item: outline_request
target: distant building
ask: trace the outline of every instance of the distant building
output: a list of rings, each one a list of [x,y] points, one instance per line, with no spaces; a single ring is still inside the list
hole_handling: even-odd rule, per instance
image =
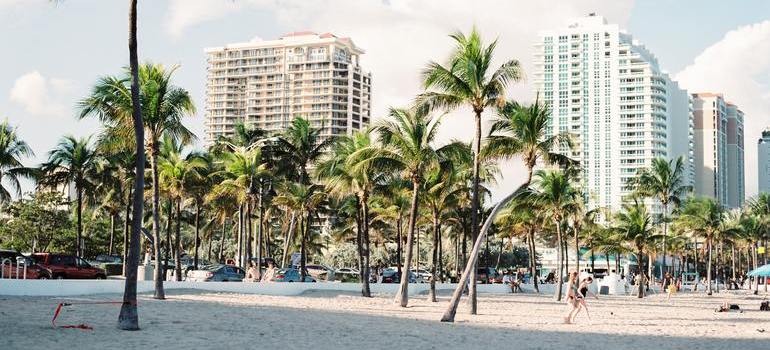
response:
[[[296,32],[287,34],[276,40],[241,43],[206,49],[208,67],[206,104],[205,141],[210,144],[219,137],[232,135],[234,126],[240,122],[258,127],[271,132],[278,132],[288,127],[292,119],[299,117],[307,118],[313,126],[322,129],[322,136],[326,137],[349,134],[370,124],[371,74],[362,70],[358,60],[365,51],[355,45],[350,38],[341,38],[329,33]]]
[[[712,93],[694,93],[693,98],[695,121],[695,142],[696,194],[716,198],[719,203],[727,207],[735,208],[740,206],[744,203],[745,197],[744,163],[744,137],[743,114],[735,105],[726,102],[722,94]]]
[[[694,180],[694,125],[690,95],[660,69],[657,59],[646,47],[621,30],[617,24],[608,24],[605,17],[593,15],[573,20],[563,27],[540,32],[535,47],[535,67],[533,80],[536,91],[551,108],[551,117],[547,126],[547,134],[572,133],[576,148],[570,150],[565,147],[557,150],[580,161],[583,170],[582,185],[586,192],[586,201],[589,208],[604,207],[616,211],[620,210],[625,197],[633,191],[626,183],[641,170],[650,167],[653,159],[660,157],[671,159],[684,157],[686,182],[691,185]],[[662,206],[651,198],[648,203],[653,212],[662,213]]]
[[[762,136],[758,141],[758,193],[766,192],[770,193],[770,127],[762,132]]]

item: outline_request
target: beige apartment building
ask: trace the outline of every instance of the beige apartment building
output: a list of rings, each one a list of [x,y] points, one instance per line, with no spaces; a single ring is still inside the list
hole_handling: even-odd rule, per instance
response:
[[[743,113],[734,105],[726,101],[722,94],[712,93],[694,93],[693,98],[693,104],[695,124],[695,194],[713,197],[721,204],[727,207],[736,208],[743,204],[745,196],[744,165],[744,140]]]
[[[371,116],[371,74],[360,67],[359,58],[365,51],[355,45],[350,38],[338,37],[330,33],[294,32],[282,36],[276,40],[241,43],[206,49],[208,67],[205,127],[205,140],[208,145],[221,136],[231,136],[234,126],[240,122],[258,127],[271,132],[278,132],[288,127],[293,118],[302,117],[308,119],[313,126],[321,129],[324,137],[349,134],[370,124]]]

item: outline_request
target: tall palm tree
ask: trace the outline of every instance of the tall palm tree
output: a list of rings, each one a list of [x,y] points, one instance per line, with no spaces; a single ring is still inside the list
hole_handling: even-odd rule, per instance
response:
[[[41,167],[42,177],[39,181],[39,186],[46,188],[59,188],[67,190],[74,185],[76,206],[76,224],[77,230],[76,241],[76,256],[83,256],[82,243],[82,213],[85,196],[92,195],[91,191],[96,187],[95,179],[99,157],[89,138],[78,139],[72,136],[65,136],[59,143],[56,148],[49,153],[48,159]]]
[[[26,142],[20,139],[15,129],[10,126],[7,121],[3,121],[0,125],[0,204],[11,201],[12,193],[20,197],[21,191],[20,179],[32,179],[34,174],[34,170],[24,166],[21,160],[22,157],[30,157],[34,155],[33,151]],[[2,186],[5,182],[9,187]]]
[[[360,161],[354,165],[353,169],[361,167],[372,167],[378,169],[392,169],[398,171],[411,182],[412,188],[407,239],[399,290],[394,301],[402,307],[408,306],[408,285],[411,263],[413,256],[413,244],[417,223],[420,186],[425,170],[439,159],[439,155],[432,145],[435,140],[440,122],[440,118],[432,118],[424,111],[414,111],[403,109],[391,108],[389,112],[389,119],[381,120],[374,129],[379,135],[380,147],[374,146],[359,150],[352,156]]]
[[[573,187],[572,180],[568,173],[552,170],[548,171],[542,170],[535,173],[536,179],[536,189],[525,194],[526,197],[533,202],[540,210],[541,215],[551,218],[552,222],[555,227],[557,235],[557,264],[558,268],[557,279],[558,286],[554,298],[561,301],[562,296],[563,272],[563,254],[562,247],[564,239],[563,228],[565,221],[575,207],[575,203],[582,200],[578,191]]]
[[[532,278],[534,290],[539,293],[537,273],[537,263],[536,259],[537,255],[535,243],[535,233],[545,226],[543,221],[548,219],[541,215],[537,215],[540,209],[536,207],[536,203],[525,196],[521,196],[508,204],[508,206],[495,218],[495,222],[499,227],[501,232],[506,232],[526,239],[528,245],[529,267]]]
[[[687,228],[696,235],[704,238],[706,244],[707,254],[707,291],[708,295],[712,295],[712,254],[714,241],[717,239],[723,224],[724,214],[724,208],[712,198],[700,197],[694,197],[686,201],[683,206],[681,213],[677,219],[683,227]]]
[[[143,145],[150,157],[152,180],[152,219],[155,262],[160,262],[160,231],[158,161],[161,137],[166,135],[186,145],[196,137],[182,122],[183,118],[195,114],[195,108],[189,92],[172,84],[172,77],[178,66],[167,68],[163,65],[147,63],[138,67],[135,73],[132,63],[131,70],[123,77],[103,77],[94,86],[90,95],[79,103],[81,110],[81,118],[92,115],[97,117],[121,139],[129,140],[132,135],[136,135],[138,126],[136,118],[141,112],[143,133],[147,134],[146,140],[142,137]],[[154,299],[165,299],[160,263],[156,263],[154,276],[155,284]],[[135,101],[141,101],[138,105]]]
[[[661,220],[663,224],[663,260],[659,278],[663,278],[663,274],[666,267],[666,243],[668,232],[668,227],[669,205],[673,205],[677,206],[686,194],[691,190],[691,186],[686,184],[685,171],[683,157],[679,157],[668,161],[664,158],[654,158],[650,168],[641,170],[637,177],[632,178],[632,184],[636,186],[636,191],[644,196],[656,198],[661,204],[663,208],[663,212],[661,216]]]
[[[449,36],[456,42],[446,66],[431,61],[423,71],[423,84],[426,91],[417,97],[417,104],[430,110],[442,109],[447,110],[455,110],[462,106],[470,107],[473,112],[475,131],[473,145],[474,160],[472,190],[471,232],[474,239],[483,240],[484,237],[477,237],[479,233],[479,209],[480,202],[479,191],[480,179],[479,172],[481,163],[480,154],[482,133],[481,124],[482,115],[487,108],[503,105],[508,83],[520,80],[523,76],[518,60],[509,60],[493,71],[492,62],[497,40],[486,46],[475,26],[468,35],[458,32]],[[471,269],[469,297],[471,304],[471,314],[477,314],[475,268]]]
[[[118,320],[118,328],[125,330],[139,330],[136,294],[138,262],[139,264],[140,244],[139,240],[141,232],[144,202],[142,196],[144,181],[145,155],[143,151],[144,135],[142,109],[140,105],[140,94],[138,73],[139,69],[137,41],[137,0],[130,0],[129,13],[129,68],[131,79],[130,89],[132,105],[131,118],[134,135],[135,154],[134,183],[132,206],[133,210],[132,217],[130,245],[128,252],[128,265],[125,269],[126,281],[124,289],[123,302]]]
[[[653,231],[651,218],[644,203],[635,198],[632,203],[627,203],[623,205],[623,210],[615,215],[612,230],[617,240],[629,244],[629,250],[635,254],[640,269],[639,273],[642,273],[642,261],[649,242],[651,240]],[[644,291],[644,284],[639,282],[637,297],[643,299]]]
[[[756,217],[759,222],[760,226],[764,228],[764,229],[759,238],[763,247],[767,247],[767,242],[770,235],[770,193],[762,192],[749,201],[748,205],[752,214]],[[768,253],[767,251],[763,254],[762,265],[767,264],[767,259]],[[768,292],[768,282],[765,276],[764,291]]]

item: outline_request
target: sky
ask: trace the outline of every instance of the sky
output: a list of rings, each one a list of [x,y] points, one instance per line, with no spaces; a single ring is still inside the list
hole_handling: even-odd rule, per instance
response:
[[[624,28],[657,55],[660,65],[690,91],[723,92],[726,99],[738,105],[746,114],[746,197],[754,195],[757,187],[756,142],[762,129],[770,125],[770,1],[758,0],[729,1],[709,0],[552,0],[530,1],[492,0],[139,0],[139,60],[180,66],[174,77],[175,84],[190,91],[199,111],[185,123],[202,137],[206,67],[204,48],[245,41],[274,39],[287,32],[309,30],[349,37],[366,51],[360,63],[373,74],[373,120],[377,120],[391,106],[405,106],[420,92],[419,71],[430,61],[443,62],[453,45],[447,35],[458,30],[466,32],[475,24],[487,40],[498,39],[497,63],[517,58],[526,73],[532,71],[533,44],[538,31],[566,24],[571,19],[593,12]],[[41,163],[63,135],[88,136],[99,132],[99,123],[92,119],[78,120],[76,106],[100,76],[120,74],[127,61],[127,0],[0,0],[0,47],[3,53],[0,68],[0,120],[7,119],[37,154],[25,163],[31,166]],[[461,110],[443,117],[441,142],[453,139],[470,140],[471,112]],[[519,186],[525,175],[520,163],[515,160],[502,166],[502,177],[493,188],[493,197],[499,198]],[[524,102],[534,99],[532,85],[526,79],[511,86],[510,97]]]

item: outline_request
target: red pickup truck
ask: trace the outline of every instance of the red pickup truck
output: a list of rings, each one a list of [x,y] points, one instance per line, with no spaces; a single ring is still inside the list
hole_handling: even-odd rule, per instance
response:
[[[106,275],[105,270],[91,265],[83,259],[70,255],[50,253],[35,253],[31,255],[36,263],[50,270],[52,278],[57,279],[105,279]]]

